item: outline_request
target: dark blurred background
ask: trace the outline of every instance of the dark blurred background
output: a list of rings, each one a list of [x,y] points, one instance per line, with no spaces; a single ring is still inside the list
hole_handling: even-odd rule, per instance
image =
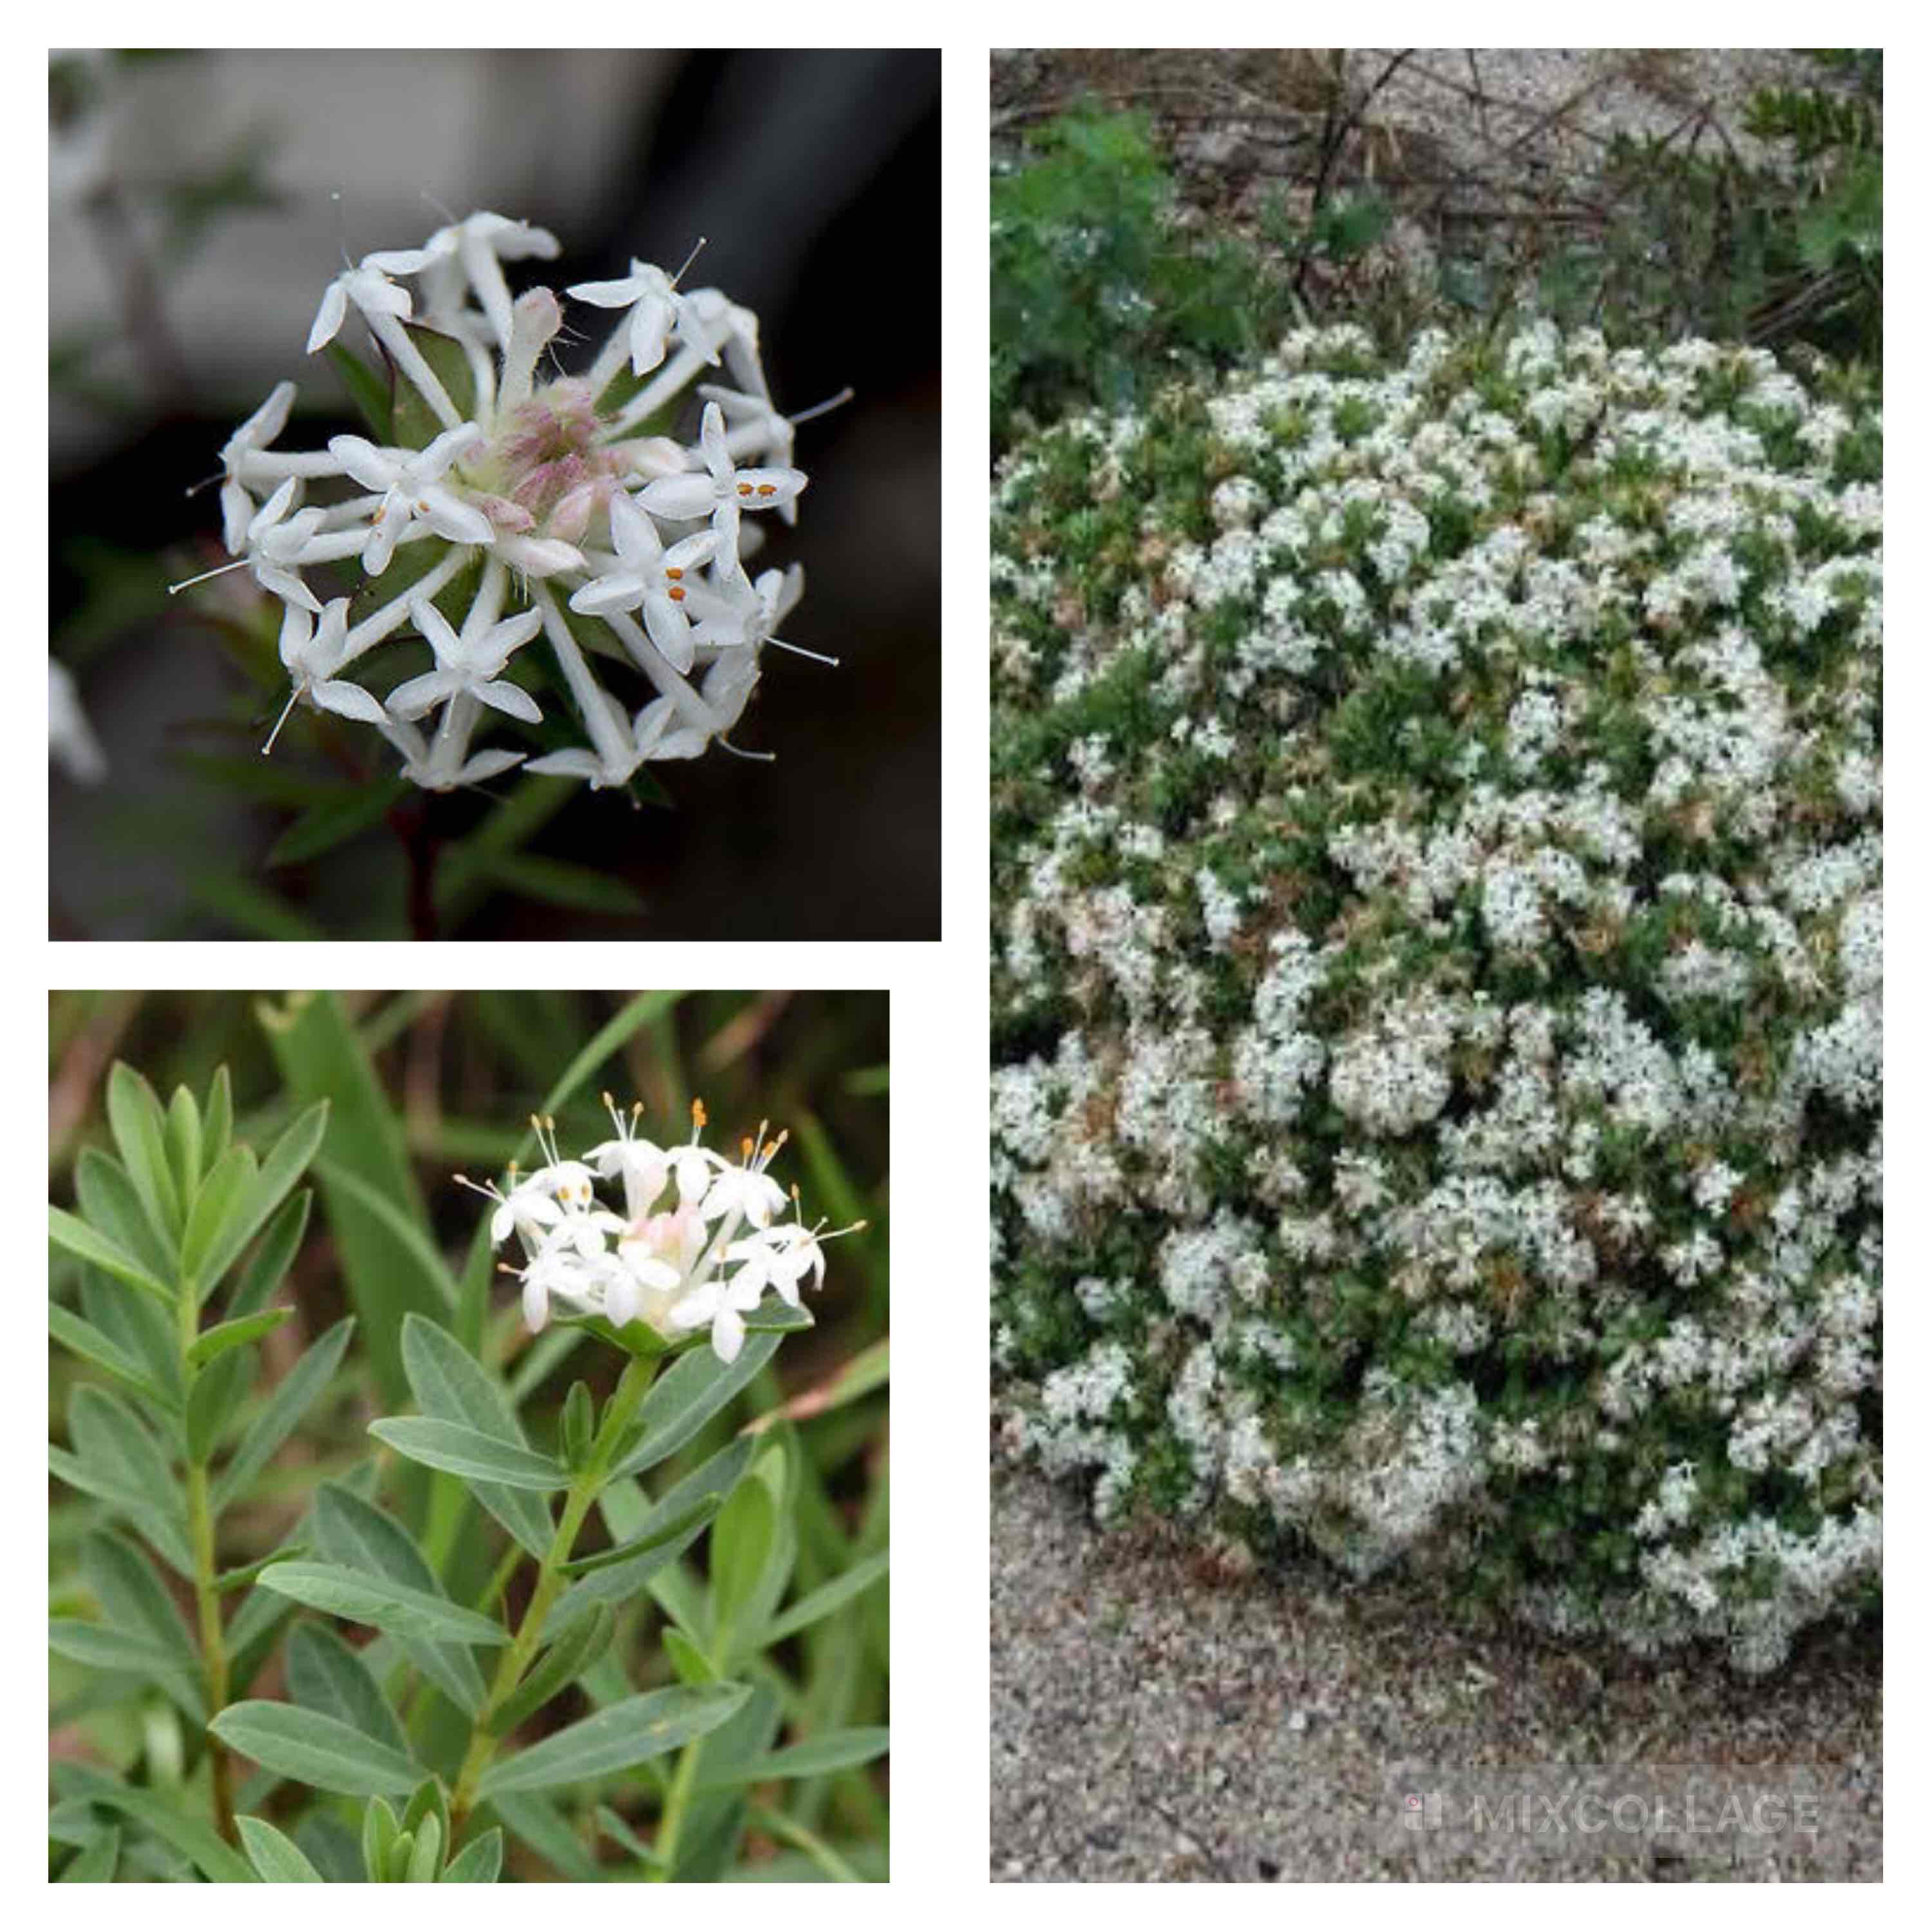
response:
[[[52,69],[50,232],[52,648],[74,670],[112,775],[101,787],[52,778],[50,929],[56,938],[399,936],[410,933],[410,848],[465,855],[440,874],[436,937],[935,939],[939,898],[938,56],[926,51],[610,52],[254,52],[56,57]],[[852,384],[856,400],[800,430],[797,460],[812,478],[798,521],[766,555],[806,566],[806,594],[785,634],[844,661],[836,670],[768,650],[759,694],[736,738],[779,762],[750,764],[715,749],[694,764],[651,766],[673,803],[634,811],[622,796],[510,775],[484,794],[412,796],[427,815],[406,830],[383,824],[313,860],[268,862],[305,805],[302,781],[337,777],[307,746],[260,760],[263,699],[225,658],[218,628],[164,592],[166,580],[221,560],[214,493],[186,498],[242,419],[286,376],[302,391],[283,448],[311,448],[355,423],[334,370],[302,350],[320,294],[344,255],[416,244],[443,220],[432,200],[459,214],[485,207],[549,227],[564,247],[558,262],[513,266],[512,287],[621,275],[633,254],[675,268],[700,233],[710,239],[692,276],[757,311],[774,398],[795,412]],[[342,736],[372,778],[388,776],[394,759],[370,731]],[[506,856],[476,834],[514,798],[518,840]]]

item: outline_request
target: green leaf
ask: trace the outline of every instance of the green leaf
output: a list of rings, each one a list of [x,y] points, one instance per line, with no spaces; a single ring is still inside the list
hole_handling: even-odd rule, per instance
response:
[[[208,1729],[233,1749],[272,1772],[328,1791],[359,1796],[409,1790],[414,1787],[422,1772],[411,1760],[337,1720],[293,1705],[263,1700],[247,1700],[230,1706],[211,1720]]]
[[[190,1861],[208,1879],[218,1882],[256,1882],[254,1870],[200,1818],[188,1816],[158,1793],[126,1785],[118,1780],[82,1766],[69,1764],[64,1772],[70,1795],[136,1820]]]
[[[401,1820],[401,1829],[417,1832],[425,1820],[434,1817],[439,1827],[441,1839],[446,1843],[449,1838],[449,1820],[446,1797],[440,1780],[433,1774],[424,1778],[411,1796]]]
[[[500,887],[538,903],[574,910],[630,917],[646,911],[646,903],[633,887],[603,872],[572,862],[520,852],[489,854],[477,862],[477,875]]]
[[[128,1671],[158,1680],[173,1677],[182,1670],[178,1656],[148,1638],[117,1630],[105,1625],[75,1618],[53,1618],[49,1623],[49,1647],[63,1657],[101,1670]]]
[[[185,1413],[185,1434],[188,1454],[192,1461],[206,1465],[212,1460],[224,1440],[236,1406],[232,1377],[238,1370],[245,1375],[251,1364],[251,1358],[236,1356],[214,1365],[208,1372],[197,1377],[189,1391]]]
[[[383,1418],[369,1424],[369,1432],[408,1459],[475,1480],[496,1483],[522,1490],[542,1492],[566,1489],[571,1482],[570,1472],[552,1459],[506,1442],[464,1425],[428,1417]]]
[[[279,1138],[261,1164],[257,1178],[246,1198],[246,1208],[229,1216],[196,1276],[204,1294],[221,1278],[291,1191],[320,1147],[328,1123],[328,1106],[322,1101],[301,1114]]]
[[[295,1312],[291,1307],[284,1306],[222,1323],[200,1334],[188,1352],[187,1362],[190,1369],[200,1369],[232,1348],[254,1342],[279,1327]]]
[[[228,1069],[225,1063],[218,1067],[211,1080],[207,1100],[202,1111],[202,1174],[212,1172],[228,1150],[232,1130],[232,1089]]]
[[[253,1815],[241,1815],[235,1820],[248,1855],[262,1882],[322,1882],[321,1875],[292,1841],[266,1821]]]
[[[399,1832],[391,1848],[384,1877],[386,1882],[401,1882],[406,1879],[415,1847],[415,1834],[406,1830]]]
[[[154,1509],[145,1491],[137,1485],[124,1484],[114,1476],[50,1444],[47,1452],[49,1467],[56,1476],[70,1486],[113,1506],[132,1522],[180,1575],[192,1577],[195,1568],[183,1528]]]
[[[829,1732],[792,1747],[764,1755],[734,1768],[728,1778],[698,1787],[709,1790],[732,1789],[766,1780],[804,1778],[864,1765],[884,1754],[890,1748],[890,1730],[884,1727],[857,1727]]]
[[[218,1592],[229,1592],[256,1582],[262,1570],[276,1562],[296,1560],[307,1553],[308,1546],[299,1541],[284,1544],[267,1555],[224,1573],[216,1578],[214,1586]]]
[[[406,1882],[435,1882],[438,1876],[443,1838],[440,1820],[433,1814],[424,1818],[417,1828],[414,1846],[405,1874]]]
[[[771,1622],[760,1634],[754,1648],[763,1650],[825,1618],[864,1592],[887,1573],[890,1559],[889,1550],[862,1559],[846,1572],[807,1594]]]
[[[651,1468],[676,1452],[752,1381],[776,1352],[780,1338],[774,1334],[749,1336],[734,1364],[724,1364],[708,1348],[685,1356],[650,1390],[640,1408],[637,1424],[640,1439],[620,1459],[613,1474],[618,1477],[634,1475]]]
[[[159,1102],[146,1080],[124,1063],[117,1061],[110,1072],[107,1095],[108,1120],[122,1162],[156,1232],[170,1246],[178,1241],[182,1225],[182,1203],[166,1153],[165,1121]]]
[[[213,1487],[214,1506],[218,1513],[244,1492],[322,1390],[334,1372],[352,1334],[356,1318],[350,1316],[338,1322],[308,1349],[281,1381],[244,1435],[234,1456]]]
[[[66,1252],[103,1269],[120,1280],[147,1292],[172,1308],[175,1300],[174,1292],[121,1246],[67,1210],[50,1207],[50,1239]]]
[[[674,1541],[690,1531],[699,1528],[718,1514],[722,1500],[716,1495],[700,1496],[672,1516],[658,1521],[654,1511],[654,1528],[622,1544],[584,1557],[568,1561],[560,1566],[562,1574],[574,1578],[627,1562]]]
[[[377,1680],[358,1652],[326,1627],[304,1622],[292,1632],[286,1649],[286,1670],[290,1695],[296,1703],[348,1724],[400,1755],[408,1755],[409,1742]]]
[[[425,1417],[461,1424],[518,1449],[526,1449],[527,1440],[505,1390],[452,1334],[418,1314],[406,1316],[400,1334],[404,1368],[416,1403]],[[470,1486],[477,1501],[531,1554],[540,1559],[547,1555],[554,1532],[548,1508],[528,1491],[479,1480]]]
[[[596,1778],[629,1768],[682,1745],[725,1722],[748,1696],[748,1687],[739,1684],[676,1687],[622,1700],[552,1736],[516,1756],[498,1762],[485,1773],[478,1788],[479,1799],[488,1800],[499,1793],[540,1790]]]
[[[201,1656],[170,1593],[144,1550],[118,1533],[101,1530],[85,1538],[80,1552],[84,1574],[108,1623],[116,1629],[136,1635],[172,1660],[172,1673],[160,1680],[173,1702],[197,1726],[207,1714],[201,1686]]]
[[[667,1624],[662,1633],[662,1644],[680,1680],[687,1684],[701,1684],[718,1681],[721,1675],[692,1638],[674,1624]]]
[[[441,1882],[496,1882],[501,1868],[502,1853],[502,1834],[500,1828],[492,1828],[454,1858],[442,1872]]]
[[[362,1843],[364,1868],[370,1882],[386,1881],[388,1857],[400,1830],[394,1813],[385,1798],[378,1796],[370,1798],[364,1814]]]
[[[262,1573],[261,1586],[319,1610],[404,1636],[434,1642],[497,1645],[509,1642],[509,1634],[491,1620],[451,1604],[440,1595],[339,1565],[298,1562],[274,1564]]]
[[[573,1830],[547,1799],[532,1794],[504,1794],[496,1801],[494,1808],[505,1828],[539,1855],[564,1879],[577,1882],[597,1882],[605,1876],[588,1854]]]
[[[667,1542],[656,1542],[657,1531],[704,1500],[722,1498],[742,1477],[758,1448],[754,1439],[741,1437],[735,1439],[668,1492],[636,1526],[632,1540],[652,1539],[654,1546],[638,1556],[586,1574],[572,1584],[560,1602],[558,1615],[573,1619],[588,1604],[601,1601],[618,1603],[632,1598],[654,1572],[672,1560],[700,1532],[700,1526],[691,1526]]]
[[[362,1318],[363,1343],[375,1368],[385,1407],[398,1410],[409,1400],[399,1347],[401,1323],[412,1310],[435,1320],[444,1318],[454,1304],[456,1288],[437,1250],[400,1122],[376,1076],[372,1060],[338,994],[304,992],[257,1009],[264,1032],[290,1096],[299,1102],[327,1099],[332,1108],[319,1171],[325,1205],[351,1304]]]
[[[194,1195],[182,1241],[181,1268],[184,1278],[200,1287],[211,1284],[204,1271],[212,1256],[222,1250],[231,1222],[238,1222],[250,1211],[253,1193],[259,1176],[252,1149],[239,1144],[230,1148]]]
[[[597,1604],[564,1630],[510,1699],[489,1718],[485,1729],[498,1738],[514,1731],[526,1719],[592,1668],[608,1648],[615,1632],[615,1615],[608,1605]]]
[[[736,1620],[757,1588],[773,1543],[777,1526],[776,1506],[771,1492],[762,1482],[754,1480],[738,1484],[724,1502],[710,1540],[710,1580],[713,1630],[727,1631]],[[721,1642],[717,1647],[721,1657],[729,1656],[729,1646]]]
[[[135,1260],[159,1283],[171,1283],[175,1271],[175,1252],[154,1228],[125,1169],[110,1156],[98,1148],[82,1149],[75,1169],[75,1190],[81,1218]],[[166,1292],[171,1307],[174,1293],[170,1286]]]
[[[622,1816],[608,1805],[600,1804],[596,1808],[595,1816],[599,1828],[619,1846],[644,1864],[653,1870],[663,1870],[664,1863],[653,1849],[640,1840]]]
[[[177,1406],[167,1392],[122,1348],[98,1329],[58,1303],[49,1303],[49,1328],[53,1338],[76,1354],[166,1411]]]
[[[314,1520],[316,1540],[324,1556],[336,1563],[433,1594],[440,1594],[440,1586],[427,1562],[400,1525],[379,1508],[338,1484],[324,1484],[316,1492]],[[403,1646],[412,1664],[437,1684],[461,1710],[473,1716],[484,1702],[484,1686],[473,1658],[461,1646],[405,1638]]]
[[[343,377],[352,402],[375,442],[386,446],[393,442],[392,383],[344,344],[337,340],[327,345],[328,356]]]
[[[475,380],[461,344],[453,338],[420,323],[409,322],[401,325],[456,408],[459,420],[470,420],[475,407]],[[422,448],[447,427],[410,381],[398,375],[393,388],[394,441],[405,448]]]
[[[58,1882],[110,1882],[113,1880],[118,1860],[121,1840],[120,1828],[111,1826],[101,1830],[61,1871]]]
[[[257,1312],[286,1276],[302,1245],[314,1192],[304,1188],[290,1196],[268,1222],[253,1255],[228,1298],[228,1312],[232,1318]]]
[[[262,863],[269,869],[308,862],[368,831],[381,822],[406,789],[402,781],[391,781],[356,788],[343,798],[312,807],[288,827],[271,847]]]
[[[194,1574],[186,1540],[185,1501],[170,1462],[138,1414],[120,1397],[91,1384],[76,1388],[70,1400],[68,1420],[75,1450],[70,1468],[53,1460],[60,1452],[50,1448],[50,1462],[65,1479],[122,1508],[151,1543],[183,1574]]]
[[[178,1195],[184,1203],[191,1198],[202,1174],[202,1130],[200,1112],[192,1094],[184,1084],[178,1087],[170,1101],[164,1124],[164,1145]]]

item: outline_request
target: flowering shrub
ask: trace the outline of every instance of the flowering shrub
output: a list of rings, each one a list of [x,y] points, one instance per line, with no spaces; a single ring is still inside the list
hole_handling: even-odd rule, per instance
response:
[[[1071,422],[1023,446],[1000,472],[994,510],[994,1351],[1007,1430],[1052,1471],[1094,1470],[1103,1518],[1138,1507],[1182,1515],[1252,1546],[1301,1539],[1361,1576],[1402,1561],[1561,1631],[1610,1630],[1637,1650],[1712,1636],[1745,1670],[1774,1666],[1799,1628],[1875,1596],[1880,1556],[1880,503],[1877,409],[1853,377],[1825,376],[1810,393],[1765,353],[1690,341],[1649,355],[1541,326],[1490,345],[1421,335],[1400,367],[1378,364],[1360,331],[1304,332],[1220,391],[1170,390],[1143,416]]]
[[[339,434],[322,452],[278,451],[297,391],[283,382],[222,450],[225,546],[284,607],[279,650],[291,685],[282,720],[298,702],[372,725],[391,742],[408,781],[434,791],[480,782],[526,761],[524,751],[471,747],[487,712],[540,727],[545,712],[511,667],[514,655],[542,634],[589,743],[548,750],[524,769],[621,788],[648,762],[694,758],[728,739],[758,682],[760,654],[802,592],[800,566],[749,576],[743,562],[760,539],[744,513],[773,511],[790,522],[808,478],[790,464],[796,422],[776,411],[761,367],[757,317],[716,289],[680,290],[677,278],[640,261],[622,280],[574,285],[568,294],[618,320],[585,372],[557,376],[540,367],[565,329],[562,304],[547,286],[511,296],[502,263],[558,254],[548,231],[486,212],[439,230],[420,249],[370,254],[328,284],[307,346],[332,350],[379,440]],[[431,668],[376,695],[351,670],[380,645],[412,634],[432,654]],[[640,674],[654,694],[634,716],[592,670],[591,658]],[[336,341],[352,310],[380,350],[388,382]],[[662,433],[694,384],[704,404],[694,444]],[[310,578],[334,570],[342,592],[322,602]],[[316,486],[336,500],[306,502]]]

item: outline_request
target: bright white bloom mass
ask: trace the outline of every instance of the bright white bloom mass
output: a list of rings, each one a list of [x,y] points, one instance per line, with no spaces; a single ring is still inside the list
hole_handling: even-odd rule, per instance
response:
[[[344,330],[358,319],[379,353],[380,371],[361,364],[355,385],[373,434],[332,436],[325,451],[280,451],[297,391],[282,382],[223,447],[220,502],[225,548],[267,593],[320,623],[284,629],[282,655],[295,701],[376,725],[395,750],[409,781],[435,790],[473,784],[517,766],[620,788],[646,764],[692,758],[728,738],[758,683],[765,645],[816,657],[772,635],[802,580],[797,566],[752,580],[744,566],[764,532],[745,513],[776,510],[789,523],[808,478],[790,462],[795,424],[771,404],[754,315],[715,289],[684,290],[677,274],[637,260],[623,279],[573,285],[571,296],[615,315],[615,327],[582,375],[554,374],[555,344],[573,338],[557,296],[541,286],[512,296],[502,265],[557,256],[556,237],[531,225],[483,211],[439,229],[421,248],[372,253],[334,278],[322,296],[308,348],[345,357]],[[544,743],[478,749],[476,732],[506,717],[544,730]],[[589,746],[559,745],[560,725],[573,711]],[[398,655],[412,640],[434,660],[426,672]],[[383,646],[386,680],[357,662]],[[541,635],[548,650],[511,656]]]
[[[533,1120],[545,1164],[526,1177],[512,1172],[506,1187],[463,1182],[491,1200],[490,1238],[499,1248],[514,1236],[523,1251],[523,1266],[508,1268],[521,1282],[523,1312],[532,1330],[542,1329],[553,1315],[602,1316],[620,1328],[638,1320],[670,1340],[707,1328],[714,1352],[727,1364],[736,1359],[767,1290],[794,1310],[801,1309],[800,1284],[809,1272],[814,1288],[823,1283],[824,1232],[776,1217],[795,1203],[766,1172],[787,1137],[766,1138],[765,1126],[742,1142],[736,1163],[700,1144],[705,1111],[694,1102],[689,1140],[662,1146],[638,1133],[641,1103],[626,1114],[605,1095],[615,1133],[577,1161],[561,1157],[553,1120]],[[622,1212],[602,1204],[596,1192],[598,1181],[621,1183]]]

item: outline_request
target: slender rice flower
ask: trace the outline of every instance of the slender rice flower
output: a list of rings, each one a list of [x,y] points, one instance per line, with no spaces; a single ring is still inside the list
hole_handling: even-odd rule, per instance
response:
[[[512,218],[482,211],[440,227],[422,248],[368,254],[335,275],[322,296],[308,346],[341,355],[352,322],[374,339],[392,393],[370,404],[373,433],[332,436],[324,449],[278,448],[297,405],[295,385],[280,382],[221,450],[222,538],[237,570],[316,624],[284,631],[296,699],[370,723],[390,742],[408,782],[438,790],[476,783],[524,763],[529,748],[472,743],[483,729],[544,722],[543,688],[566,694],[589,745],[548,751],[527,769],[619,788],[647,763],[698,757],[735,724],[758,681],[758,652],[776,626],[762,590],[768,577],[796,595],[797,568],[751,581],[744,565],[758,541],[743,512],[778,508],[790,520],[807,478],[790,462],[795,425],[770,403],[755,316],[716,289],[682,290],[677,275],[635,260],[626,278],[573,285],[570,296],[614,314],[614,326],[582,374],[554,374],[556,344],[572,338],[560,297],[542,286],[512,292],[505,265],[556,257],[556,237]],[[388,709],[359,704],[349,670],[366,652],[414,640],[432,661],[420,670],[384,660],[392,687]],[[381,592],[386,576],[400,592],[354,624],[322,622],[325,606]],[[500,676],[511,652],[534,644],[532,679]],[[697,436],[674,434],[681,404],[702,402]],[[364,394],[378,393],[383,378],[364,364]],[[748,454],[784,460],[740,467]],[[413,721],[440,707],[433,730]]]
[[[502,1185],[458,1180],[490,1202],[489,1233],[496,1248],[515,1240],[523,1261],[506,1268],[520,1282],[525,1321],[536,1330],[560,1312],[566,1319],[597,1315],[620,1328],[638,1321],[668,1340],[709,1328],[713,1349],[727,1363],[736,1358],[768,1289],[790,1308],[800,1309],[805,1277],[820,1286],[825,1270],[819,1230],[779,1219],[788,1198],[766,1171],[787,1137],[747,1138],[736,1166],[702,1144],[705,1112],[694,1104],[691,1139],[676,1144],[655,1141],[640,1132],[641,1103],[626,1113],[604,1095],[615,1132],[577,1160],[564,1156],[551,1119],[532,1119],[542,1166],[526,1176],[512,1168]],[[602,1204],[597,1184],[620,1183],[623,1211]]]

